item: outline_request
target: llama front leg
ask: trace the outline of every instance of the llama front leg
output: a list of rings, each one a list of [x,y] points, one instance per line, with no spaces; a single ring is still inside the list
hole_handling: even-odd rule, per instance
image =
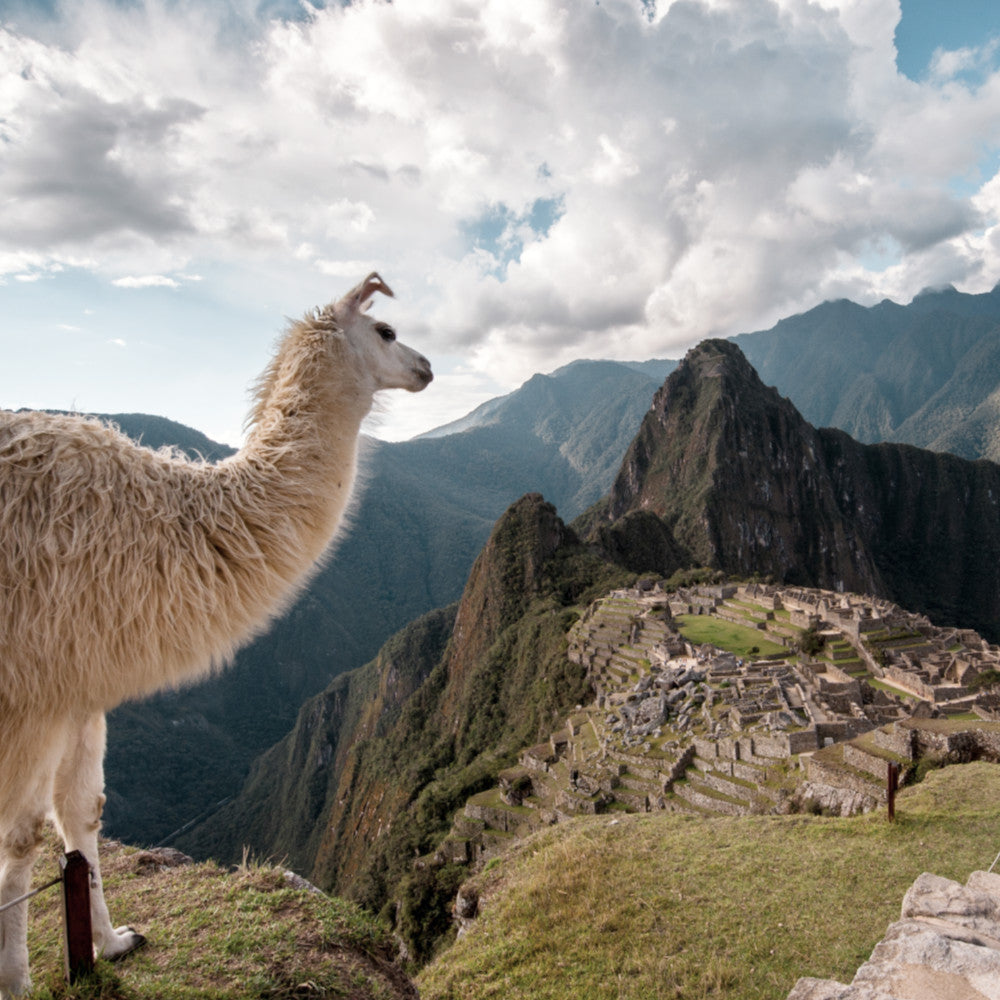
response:
[[[104,792],[103,760],[105,748],[106,726],[103,714],[99,713],[87,717],[67,741],[66,751],[56,775],[53,799],[56,821],[64,841],[66,851],[79,850],[91,866],[90,902],[94,948],[96,956],[114,959],[124,956],[144,943],[146,939],[128,926],[113,928],[105,900],[98,856],[98,836],[105,799]]]
[[[41,845],[45,813],[29,813],[13,821],[0,838],[0,906],[29,892],[33,866]],[[30,989],[27,940],[28,901],[24,901],[0,913],[0,1000],[21,995]]]

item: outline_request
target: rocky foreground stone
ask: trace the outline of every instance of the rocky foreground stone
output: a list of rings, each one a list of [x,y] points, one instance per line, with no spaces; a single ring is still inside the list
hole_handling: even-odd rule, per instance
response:
[[[900,920],[890,925],[883,938],[849,984],[817,978],[800,978],[787,1000],[1000,1000],[1000,874],[978,871],[971,874],[965,885],[928,873],[921,874],[904,897]]]

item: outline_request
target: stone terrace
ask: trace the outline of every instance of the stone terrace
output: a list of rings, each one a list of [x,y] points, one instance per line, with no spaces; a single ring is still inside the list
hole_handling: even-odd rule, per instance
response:
[[[522,751],[518,764],[499,774],[499,786],[471,798],[436,855],[439,862],[474,863],[503,849],[514,837],[580,813],[665,810],[734,815],[808,808],[847,814],[883,804],[888,766],[895,763],[904,774],[924,752],[944,753],[947,759],[1000,758],[992,744],[1000,724],[978,723],[995,711],[995,699],[970,692],[969,683],[982,672],[1000,667],[1000,651],[973,632],[941,629],[884,601],[815,590],[756,585],[694,588],[668,593],[655,584],[612,593],[591,605],[568,633],[568,658],[586,667],[595,696],[544,742]],[[757,630],[762,638],[785,648],[788,654],[749,659],[685,640],[675,627],[675,615],[708,615]],[[950,727],[981,734],[947,739],[970,742],[964,749],[944,748],[939,735],[926,736],[912,716],[959,716]],[[795,651],[806,630],[823,638],[822,649],[808,657]]]

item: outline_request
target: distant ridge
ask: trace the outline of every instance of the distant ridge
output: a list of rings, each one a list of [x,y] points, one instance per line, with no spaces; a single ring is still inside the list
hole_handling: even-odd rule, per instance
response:
[[[82,414],[59,410],[46,410],[50,413],[72,416],[91,417],[116,426],[131,439],[144,446],[156,450],[165,447],[177,448],[191,458],[203,458],[209,462],[215,462],[235,454],[236,449],[214,441],[201,432],[181,423],[159,416],[141,413],[94,414]]]
[[[1000,409],[1000,284],[985,294],[965,294],[950,286],[924,290],[905,307],[888,300],[867,308],[847,300],[828,301],[802,314],[783,319],[771,329],[732,337],[763,380],[793,400],[804,417],[815,426],[837,426],[861,442],[900,441],[939,451],[951,451],[963,458],[1000,460],[1000,423],[995,418]]]

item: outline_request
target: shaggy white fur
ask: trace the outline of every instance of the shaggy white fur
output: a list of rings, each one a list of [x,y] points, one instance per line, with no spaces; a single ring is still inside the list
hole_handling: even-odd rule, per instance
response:
[[[27,892],[46,817],[52,815],[69,851],[80,850],[92,865],[92,916],[95,952],[109,958],[123,955],[144,941],[131,927],[112,928],[101,885],[96,846],[103,803],[104,713],[124,700],[197,678],[228,662],[237,648],[264,628],[304,586],[341,526],[355,478],[359,428],[379,389],[421,390],[433,379],[427,359],[397,342],[393,330],[364,312],[373,292],[393,293],[374,273],[340,300],[289,325],[258,384],[245,447],[218,466],[189,460],[169,451],[152,452],[96,421],[34,413],[0,412],[0,904]],[[0,913],[0,999],[29,989],[25,903]]]

